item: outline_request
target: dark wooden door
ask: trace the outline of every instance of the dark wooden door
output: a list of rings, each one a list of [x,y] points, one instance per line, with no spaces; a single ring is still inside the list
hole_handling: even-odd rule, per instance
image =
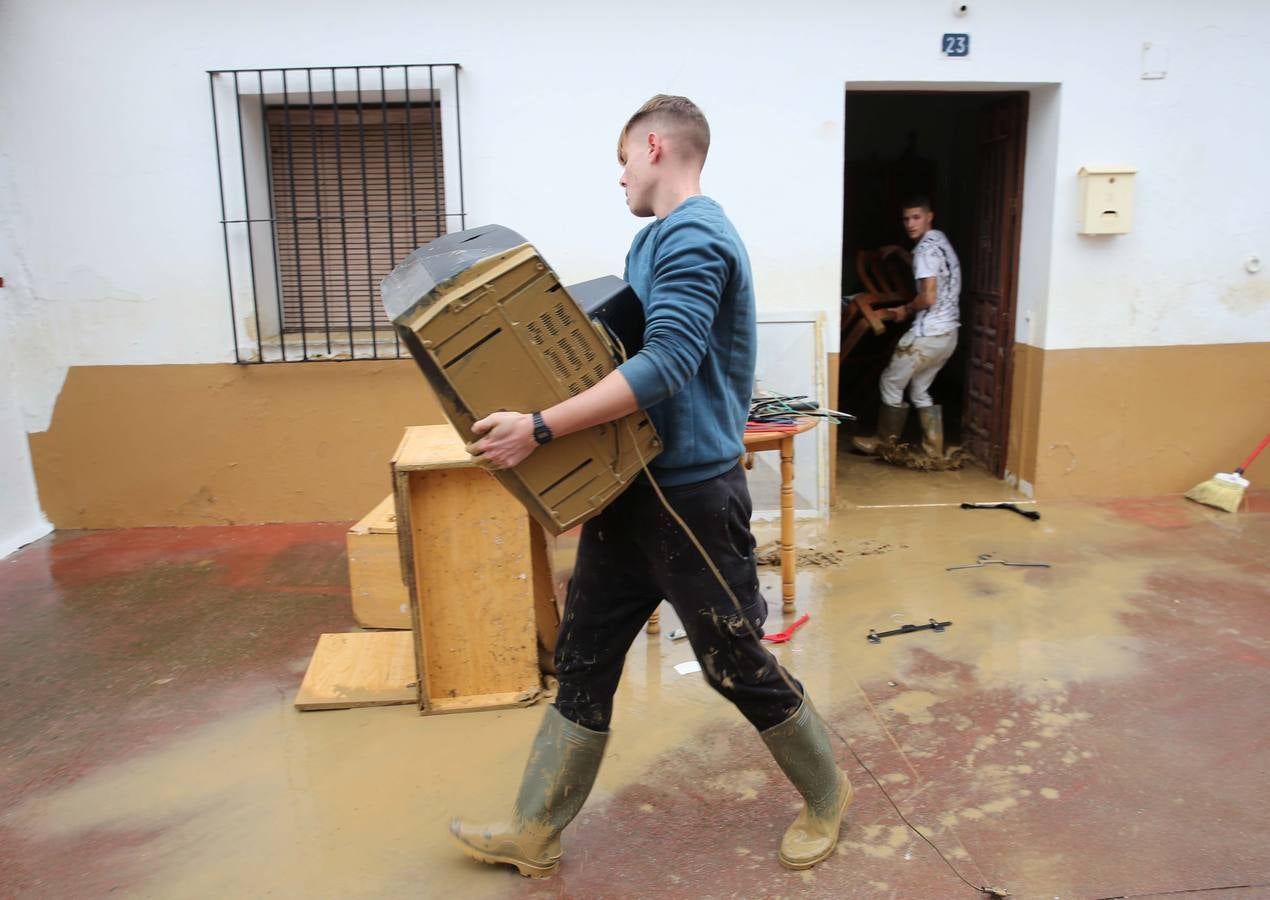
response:
[[[963,445],[970,454],[997,477],[1004,476],[1010,397],[1010,382],[1014,329],[1023,175],[1023,155],[1028,95],[1019,93],[994,101],[979,111],[976,126],[976,196],[969,264],[966,268],[969,283],[963,286],[963,323],[961,340],[966,346],[968,360],[962,425]]]

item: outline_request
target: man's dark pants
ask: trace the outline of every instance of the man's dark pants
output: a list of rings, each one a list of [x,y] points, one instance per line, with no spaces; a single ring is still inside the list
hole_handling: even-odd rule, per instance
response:
[[[674,607],[710,686],[734,703],[760,732],[790,718],[800,707],[801,685],[783,670],[759,639],[768,609],[759,591],[750,521],[752,507],[744,472],[739,464],[724,474],[701,482],[662,489],[668,501],[700,541],[740,602],[739,612],[697,550],[663,506],[651,486],[640,480],[583,527],[575,571],[569,586],[555,661],[559,687],[555,704],[564,717],[594,731],[608,731],[613,700],[628,649],[663,597]]]

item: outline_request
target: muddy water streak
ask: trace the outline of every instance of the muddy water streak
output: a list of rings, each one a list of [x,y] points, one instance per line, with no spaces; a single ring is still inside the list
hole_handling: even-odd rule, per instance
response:
[[[1008,513],[941,509],[849,511],[827,525],[800,525],[799,542],[832,541],[845,548],[866,540],[898,548],[890,552],[850,558],[842,567],[798,572],[798,612],[812,617],[790,642],[774,648],[829,717],[871,751],[879,774],[903,796],[933,797],[941,787],[926,780],[936,752],[971,777],[937,803],[925,820],[948,827],[1019,815],[1026,807],[1067,802],[1070,782],[1049,779],[1088,764],[1088,752],[1074,733],[1104,726],[1071,700],[1080,685],[1126,677],[1139,670],[1141,649],[1125,623],[1150,574],[1160,577],[1162,562],[1132,551],[1147,525],[1095,508],[1073,505],[1048,507],[1037,524]],[[472,864],[449,846],[445,827],[451,814],[498,817],[510,806],[542,708],[423,718],[407,707],[298,714],[286,698],[211,722],[188,738],[101,769],[70,786],[30,800],[15,810],[7,823],[48,841],[87,833],[154,832],[142,851],[120,851],[113,861],[121,883],[137,896],[492,896],[523,884],[514,875]],[[679,676],[672,667],[691,658],[689,646],[666,637],[676,624],[665,610],[661,636],[640,636],[631,651],[617,701],[609,752],[588,810],[597,814],[624,787],[671,778],[652,763],[682,747],[710,755],[711,736],[741,726],[741,716],[705,686],[700,675]],[[902,853],[894,821],[880,804],[870,822],[866,795],[843,851],[870,847],[878,855]],[[944,634],[925,632],[868,644],[865,633],[936,616],[955,622]],[[991,568],[949,574],[944,567],[973,561],[978,553],[1053,564],[1050,570]],[[779,572],[761,576],[770,608],[769,631],[789,623],[780,615]],[[995,705],[988,729],[944,707],[959,697],[968,713]],[[749,775],[725,786],[743,803],[759,782]],[[1195,571],[1204,560],[1187,557],[1162,564]],[[759,736],[753,734],[755,769],[768,765]],[[698,780],[718,777],[703,763]]]
[[[9,821],[35,839],[55,840],[95,832],[153,832],[143,860],[133,853],[120,856],[113,867],[137,895],[172,897],[243,896],[494,896],[509,885],[501,874],[461,857],[450,845],[446,825],[453,814],[498,820],[510,807],[543,708],[421,718],[411,706],[299,714],[285,697],[274,705],[210,723],[191,738],[103,769],[74,785],[25,803]],[[591,802],[601,805],[614,790],[638,776],[669,742],[736,714],[696,677],[661,671],[662,644],[641,641],[631,657],[637,672],[625,682],[614,723],[614,736]],[[678,661],[688,648],[666,641],[664,649]]]

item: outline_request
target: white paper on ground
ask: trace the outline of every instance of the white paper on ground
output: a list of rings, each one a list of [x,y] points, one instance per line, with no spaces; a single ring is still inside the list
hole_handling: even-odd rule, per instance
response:
[[[680,675],[685,675],[701,671],[701,666],[696,660],[692,660],[675,665],[674,668]]]

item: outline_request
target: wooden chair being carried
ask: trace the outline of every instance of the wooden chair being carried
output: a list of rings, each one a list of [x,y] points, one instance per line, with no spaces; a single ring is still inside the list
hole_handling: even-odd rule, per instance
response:
[[[898,319],[893,309],[907,303],[915,297],[911,255],[907,250],[895,245],[889,245],[878,249],[857,251],[856,271],[866,291],[844,301],[841,324],[840,358],[845,358],[869,329],[879,336],[885,332],[887,323]]]

